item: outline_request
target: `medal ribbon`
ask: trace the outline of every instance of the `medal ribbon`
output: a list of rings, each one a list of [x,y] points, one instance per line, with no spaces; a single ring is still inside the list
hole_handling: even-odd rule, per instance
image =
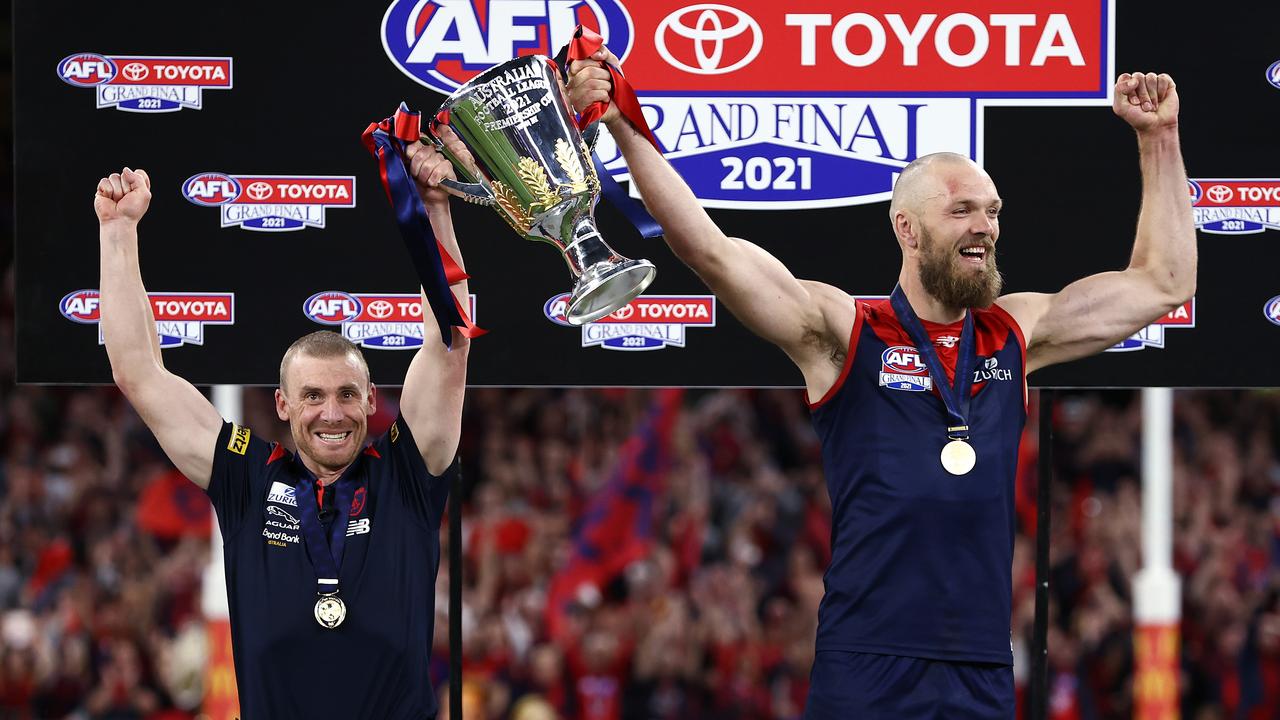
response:
[[[607,103],[597,102],[585,108],[576,121],[584,140],[591,149],[591,159],[600,183],[601,192],[611,205],[620,211],[645,239],[663,236],[662,228],[642,204],[633,199],[606,168],[594,150],[595,139],[600,118],[607,108]],[[613,88],[611,96],[618,109],[638,131],[662,154],[662,149],[645,120],[637,95],[618,68],[605,63],[612,76]],[[569,64],[577,60],[589,60],[592,54],[603,46],[603,37],[580,24],[575,32],[572,40],[564,46],[552,61],[559,69],[567,85]]]
[[[948,437],[953,440],[967,439],[969,432],[968,419],[972,396],[972,372],[976,360],[975,343],[975,331],[972,310],[966,310],[959,342],[955,373],[954,386],[948,382],[944,367],[932,342],[900,286],[896,286],[889,299],[899,321],[915,344],[918,352],[924,360],[948,414]]]
[[[319,518],[314,485],[315,479],[306,471],[295,486],[295,496],[297,500],[302,534],[317,577],[317,593],[322,594],[336,594],[339,589],[339,571],[343,555],[352,499],[358,482],[350,478],[340,478],[330,490],[336,490],[335,507],[337,514],[330,526],[328,539]]]
[[[380,178],[395,214],[397,225],[414,264],[425,296],[438,325],[441,338],[447,348],[451,348],[452,327],[458,327],[465,337],[474,338],[487,332],[475,325],[449,286],[468,278],[435,236],[430,224],[427,210],[404,161],[405,143],[418,142],[420,135],[420,115],[402,103],[393,116],[368,126],[361,137],[365,147],[378,162]]]

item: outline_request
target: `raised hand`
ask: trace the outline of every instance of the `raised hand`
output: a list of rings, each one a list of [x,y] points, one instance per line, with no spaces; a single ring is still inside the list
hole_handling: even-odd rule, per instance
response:
[[[600,119],[607,124],[619,117],[619,111],[612,101],[610,93],[612,89],[612,76],[604,64],[619,65],[618,59],[607,48],[603,47],[592,55],[590,60],[575,61],[570,64],[567,88],[570,101],[576,111],[580,113],[595,102],[604,102],[609,107]]]
[[[450,193],[440,183],[446,179],[456,179],[452,164],[446,156],[433,146],[423,142],[413,142],[406,145],[405,156],[409,172],[415,181],[424,203],[429,209],[447,204]],[[462,153],[469,158],[461,142],[451,130],[443,125],[437,132],[451,152]]]
[[[1144,73],[1123,73],[1117,79],[1114,90],[1113,111],[1140,133],[1165,128],[1175,128],[1178,122],[1179,100],[1174,81],[1168,74]]]
[[[151,201],[150,180],[146,172],[125,167],[121,173],[115,173],[101,179],[98,184],[94,202],[95,211],[101,224],[105,224],[120,221],[136,224],[146,212]]]

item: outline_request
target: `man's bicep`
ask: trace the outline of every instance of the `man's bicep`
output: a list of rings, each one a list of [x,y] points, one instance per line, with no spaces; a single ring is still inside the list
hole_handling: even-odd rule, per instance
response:
[[[1169,310],[1169,298],[1151,291],[1140,273],[1129,270],[1100,273],[1077,281],[1055,294],[1027,293],[1011,294],[1000,299],[998,303],[1020,323],[1028,346],[1027,372],[1054,364],[1072,360],[1098,353],[1128,337]]]
[[[729,245],[721,256],[704,268],[695,268],[717,297],[739,321],[760,337],[786,350],[797,348],[811,331],[821,323],[822,312],[806,285],[796,278],[777,258],[753,243],[737,238],[729,238]]]
[[[170,460],[190,480],[202,488],[207,488],[211,477],[215,445],[224,420],[202,393],[187,381],[165,370],[161,369],[146,380],[126,390],[126,396],[152,432]]]

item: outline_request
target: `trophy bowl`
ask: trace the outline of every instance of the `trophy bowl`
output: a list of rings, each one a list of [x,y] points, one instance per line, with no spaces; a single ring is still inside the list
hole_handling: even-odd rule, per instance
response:
[[[451,160],[460,181],[446,180],[444,185],[468,201],[492,207],[523,238],[550,243],[562,254],[575,281],[566,316],[569,323],[579,326],[606,316],[629,303],[652,283],[657,270],[648,260],[624,258],[608,245],[598,231],[593,213],[600,194],[600,183],[588,149],[576,125],[556,65],[546,56],[531,55],[504,62],[473,78],[448,97],[426,127],[426,136]],[[439,137],[439,125],[446,124],[470,154],[470,159],[452,151]]]

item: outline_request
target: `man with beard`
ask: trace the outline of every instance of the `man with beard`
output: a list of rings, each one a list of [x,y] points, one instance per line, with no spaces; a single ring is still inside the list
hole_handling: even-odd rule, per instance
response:
[[[947,152],[920,157],[902,170],[893,192],[889,218],[903,256],[897,286],[888,300],[860,303],[831,285],[798,279],[762,248],[723,234],[660,153],[611,104],[603,116],[650,211],[663,226],[667,242],[746,326],[783,349],[803,373],[815,426],[822,441],[824,469],[833,510],[832,557],[825,584],[805,718],[1012,718],[1014,707],[1010,621],[1015,469],[1025,416],[1025,373],[1101,351],[1179,306],[1194,294],[1197,247],[1178,134],[1178,96],[1168,75],[1123,73],[1116,81],[1113,110],[1136,130],[1144,191],[1130,265],[1124,270],[1086,277],[1053,294],[1021,293],[1000,296],[1001,279],[994,260],[1002,202],[990,177],[968,158]],[[600,63],[618,61],[604,49],[571,67],[570,96],[579,111],[596,102],[610,103],[610,74]]]
[[[333,718],[419,720],[436,717],[437,706],[428,674],[441,523],[459,441],[469,339],[454,329],[451,350],[445,348],[428,304],[424,302],[424,340],[405,376],[399,415],[384,435],[367,444],[368,419],[375,412],[375,389],[360,349],[335,332],[321,331],[298,339],[283,356],[274,406],[280,419],[288,422],[296,454],[224,419],[195,387],[164,368],[153,313],[139,273],[137,224],[150,206],[148,174],[127,168],[100,181],[94,203],[100,223],[101,271],[101,325],[114,379],[179,470],[208,493],[217,514],[224,544],[234,658],[242,717],[246,720]],[[451,163],[430,147],[412,142],[405,155],[438,240],[456,260],[459,256],[441,178],[452,177]],[[453,285],[456,299],[467,301],[466,281]]]

